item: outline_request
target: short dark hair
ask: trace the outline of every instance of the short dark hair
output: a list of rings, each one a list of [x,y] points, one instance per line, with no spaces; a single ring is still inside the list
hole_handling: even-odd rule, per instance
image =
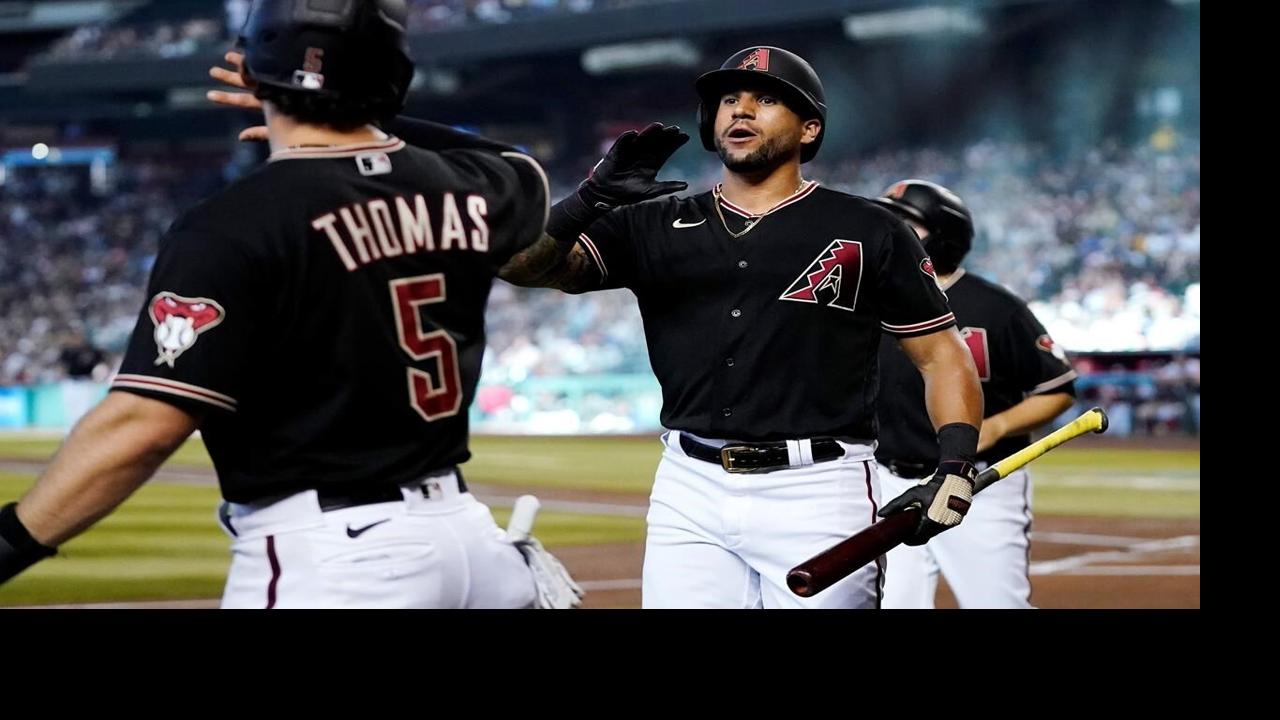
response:
[[[385,101],[369,97],[361,98],[353,97],[333,98],[307,92],[291,91],[259,83],[255,90],[255,97],[270,102],[282,113],[302,123],[327,126],[343,132],[349,132],[371,124],[376,124],[389,114]]]

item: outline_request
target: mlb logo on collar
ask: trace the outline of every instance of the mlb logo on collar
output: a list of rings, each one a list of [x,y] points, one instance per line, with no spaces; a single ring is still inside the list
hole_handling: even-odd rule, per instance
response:
[[[388,174],[392,171],[392,165],[390,157],[385,153],[368,153],[355,156],[355,160],[360,173],[365,176],[372,176]]]

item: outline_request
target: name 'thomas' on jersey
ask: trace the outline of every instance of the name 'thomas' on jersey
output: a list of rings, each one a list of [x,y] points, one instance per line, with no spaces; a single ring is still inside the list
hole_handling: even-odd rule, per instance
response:
[[[467,411],[478,381],[484,346],[484,310],[497,268],[542,235],[549,200],[545,176],[535,161],[521,154],[470,150],[429,152],[391,138],[380,143],[280,151],[264,166],[183,215],[162,240],[143,308],[113,389],[147,395],[203,414],[202,431],[227,500],[243,503],[315,487],[399,483],[469,459]]]

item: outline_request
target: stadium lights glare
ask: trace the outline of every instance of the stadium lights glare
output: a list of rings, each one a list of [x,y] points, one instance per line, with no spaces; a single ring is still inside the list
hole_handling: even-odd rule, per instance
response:
[[[871,40],[884,38],[938,34],[977,35],[986,32],[986,22],[971,8],[928,6],[913,9],[854,14],[846,17],[843,24],[846,36],[855,40]]]
[[[604,75],[610,73],[655,68],[695,68],[701,63],[701,53],[691,42],[681,39],[666,39],[649,41],[596,46],[585,50],[581,57],[581,65],[584,71],[592,75]]]
[[[31,153],[32,157],[37,160],[44,160],[50,155],[50,147],[44,143],[38,143],[32,146]]]

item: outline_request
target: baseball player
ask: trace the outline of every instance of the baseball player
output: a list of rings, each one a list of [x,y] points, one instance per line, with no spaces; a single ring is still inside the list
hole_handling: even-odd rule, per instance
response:
[[[802,599],[788,591],[784,575],[791,566],[873,523],[877,517],[918,504],[926,510],[911,542],[918,543],[960,522],[970,502],[982,399],[977,374],[924,250],[906,223],[869,200],[826,189],[802,177],[801,164],[815,156],[822,141],[827,109],[819,77],[804,59],[777,47],[750,47],[695,82],[701,102],[699,132],[704,148],[718,153],[724,165],[723,182],[697,196],[638,202],[682,187],[654,180],[658,168],[688,137],[660,124],[622,136],[576,193],[553,206],[545,239],[530,249],[526,264],[540,269],[516,280],[575,292],[626,287],[637,295],[653,367],[663,389],[664,450],[651,496],[642,591],[645,608],[877,607],[883,566],[868,566],[817,597]],[[883,508],[874,461],[877,352],[882,331],[894,337],[925,379],[927,407],[936,427],[936,470]]]
[[[896,212],[916,230],[932,260],[984,389],[984,415],[977,449],[979,469],[1014,453],[1030,444],[1030,433],[1073,405],[1075,374],[1064,355],[1021,299],[994,283],[967,272],[960,264],[970,249],[974,232],[971,214],[960,198],[943,186],[920,180],[905,180],[892,185],[877,202]],[[918,547],[900,546],[889,552],[884,601],[885,608],[933,608],[939,572],[943,573],[962,608],[1029,608],[1031,587],[1028,573],[1031,483],[1025,469],[1014,472],[983,492],[959,528]],[[876,457],[883,486],[889,494],[903,491],[930,474],[940,458],[926,406],[924,381],[909,358],[887,337],[880,343],[881,402],[877,409],[880,428]]]
[[[287,0],[261,0],[245,26],[246,81],[264,107],[272,152],[269,163],[181,216],[162,240],[143,307],[120,371],[106,399],[81,420],[31,492],[0,510],[0,583],[47,555],[120,505],[198,427],[209,450],[225,500],[219,516],[233,543],[233,559],[221,605],[228,608],[346,607],[522,607],[549,604],[535,577],[577,590],[539,551],[530,563],[470,493],[457,466],[469,459],[467,410],[476,389],[484,346],[483,313],[493,278],[543,233],[548,201],[546,177],[534,159],[480,139],[442,153],[420,150],[376,128],[401,108],[413,72],[404,37],[405,7],[400,0],[300,4]]]

